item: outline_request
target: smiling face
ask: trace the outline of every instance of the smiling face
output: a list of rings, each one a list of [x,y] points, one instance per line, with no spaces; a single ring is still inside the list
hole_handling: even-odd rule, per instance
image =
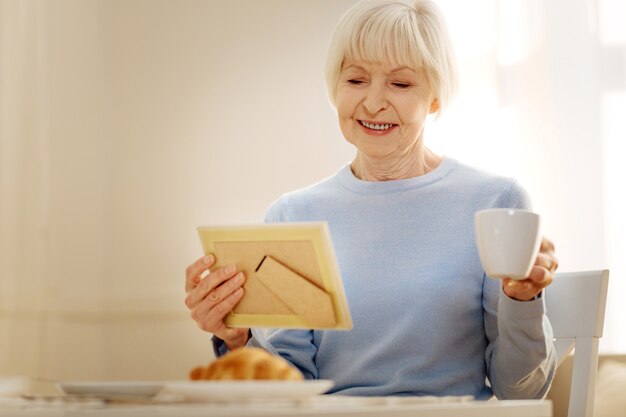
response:
[[[429,114],[438,111],[438,105],[429,86],[424,72],[415,70],[405,66],[398,66],[387,63],[377,63],[361,61],[345,61],[342,67],[337,90],[336,101],[339,123],[344,137],[355,146],[362,156],[378,159],[392,158],[397,160],[414,154],[413,150],[420,148],[425,121]]]

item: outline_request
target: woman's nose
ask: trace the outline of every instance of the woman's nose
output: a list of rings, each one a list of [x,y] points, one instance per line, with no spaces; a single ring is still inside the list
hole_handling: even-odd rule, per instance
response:
[[[387,108],[388,104],[385,92],[384,86],[380,85],[372,84],[368,89],[365,98],[363,102],[365,109],[371,114],[375,114]]]

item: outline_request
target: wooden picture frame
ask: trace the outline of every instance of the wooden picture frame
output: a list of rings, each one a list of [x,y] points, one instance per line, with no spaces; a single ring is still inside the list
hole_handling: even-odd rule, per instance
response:
[[[324,221],[304,223],[283,223],[242,226],[201,226],[197,228],[204,254],[215,254],[217,262],[213,269],[235,263],[239,271],[243,271],[246,277],[243,297],[224,321],[230,327],[262,327],[347,330],[352,328],[352,322],[328,227]]]

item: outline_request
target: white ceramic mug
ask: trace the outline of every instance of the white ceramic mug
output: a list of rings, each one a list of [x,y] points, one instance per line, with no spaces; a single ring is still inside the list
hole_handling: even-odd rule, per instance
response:
[[[475,213],[475,237],[481,262],[487,275],[493,278],[501,278],[524,279],[529,275],[538,253],[541,241],[540,228],[540,216],[533,212],[526,210],[502,208],[481,210]]]

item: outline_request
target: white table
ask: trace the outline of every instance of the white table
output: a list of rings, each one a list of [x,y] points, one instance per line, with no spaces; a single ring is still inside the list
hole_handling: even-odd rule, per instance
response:
[[[333,416],[344,417],[385,416],[396,417],[552,417],[552,403],[546,400],[472,401],[459,401],[443,402],[404,398],[377,397],[373,398],[330,396],[317,396],[304,400],[279,401],[275,400],[262,401],[258,400],[245,403],[183,403],[179,402],[165,403],[106,403],[98,401],[72,402],[59,400],[51,401],[28,401],[20,399],[9,400],[5,399],[0,401],[0,416],[21,416],[56,417],[60,416],[77,417],[145,417],[149,416],[202,417],[218,416],[223,417],[282,417],[293,416],[326,417]]]

